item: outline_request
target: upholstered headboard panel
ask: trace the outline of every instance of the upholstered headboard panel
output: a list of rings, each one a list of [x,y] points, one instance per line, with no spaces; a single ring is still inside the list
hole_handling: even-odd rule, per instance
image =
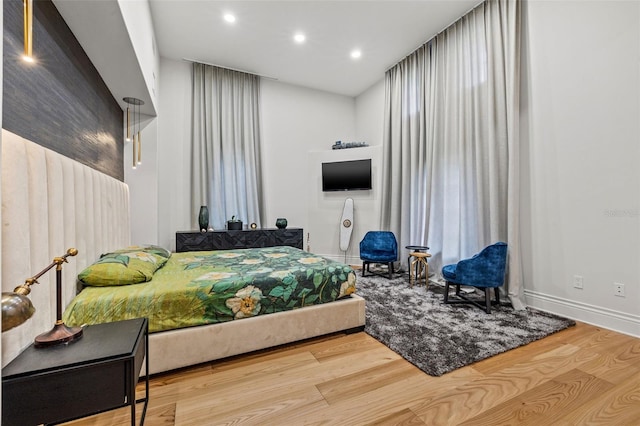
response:
[[[66,306],[75,295],[77,274],[102,253],[128,245],[130,240],[129,188],[124,183],[3,129],[2,134],[2,241],[1,262],[2,291],[11,291],[17,286],[49,265],[54,257],[63,255],[70,246],[78,249],[78,256],[68,258],[69,263],[63,266],[63,305]],[[24,324],[2,334],[2,366],[6,364],[30,344],[35,336],[50,329],[55,321],[55,274],[53,270],[39,278],[39,285],[34,285],[30,297],[36,309],[34,316]]]

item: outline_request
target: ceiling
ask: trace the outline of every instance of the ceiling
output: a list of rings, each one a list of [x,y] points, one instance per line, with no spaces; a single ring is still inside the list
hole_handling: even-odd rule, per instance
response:
[[[150,0],[150,7],[160,56],[176,60],[188,59],[257,74],[284,82],[350,96],[357,96],[382,78],[386,70],[477,5],[480,0],[459,0],[327,1],[278,1],[260,0],[254,1]],[[306,41],[299,45],[292,38],[296,32],[305,33]],[[231,25],[222,18],[225,13],[233,13],[237,20]],[[355,61],[350,56],[350,52],[356,48],[361,50],[362,56]]]
[[[253,73],[283,82],[349,96],[357,96],[384,77],[384,72],[481,2],[477,0],[292,0],[281,1],[261,0],[225,0],[52,0],[123,110],[127,107],[122,98],[133,96],[143,100],[142,113],[151,116],[157,115],[157,97],[148,79],[144,77],[130,33],[134,28],[128,27],[122,12],[124,7],[136,17],[136,13],[144,13],[148,1],[159,56],[179,61],[192,60]],[[295,32],[303,32],[306,36],[305,44],[297,44],[292,40]],[[224,13],[233,13],[237,20],[232,25],[223,20]],[[357,60],[351,59],[350,52],[355,48],[360,49],[363,55]]]

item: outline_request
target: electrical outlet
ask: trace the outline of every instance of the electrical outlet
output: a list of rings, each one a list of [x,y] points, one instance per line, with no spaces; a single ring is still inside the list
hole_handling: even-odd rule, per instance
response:
[[[583,277],[578,275],[574,275],[573,280],[573,287],[579,289],[583,289]]]
[[[624,284],[620,283],[614,283],[614,295],[617,296],[621,297],[625,297],[625,293]]]

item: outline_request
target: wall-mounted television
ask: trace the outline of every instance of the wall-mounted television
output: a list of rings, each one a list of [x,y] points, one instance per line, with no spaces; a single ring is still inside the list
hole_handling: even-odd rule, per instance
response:
[[[322,190],[326,192],[331,191],[366,190],[372,189],[371,168],[371,159],[358,160],[322,163]]]

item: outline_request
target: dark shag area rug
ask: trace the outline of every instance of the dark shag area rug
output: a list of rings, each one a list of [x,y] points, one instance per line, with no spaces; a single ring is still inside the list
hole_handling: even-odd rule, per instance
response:
[[[491,315],[472,305],[463,304],[453,305],[443,303],[444,287],[431,283],[426,291],[424,285],[410,287],[408,274],[398,274],[391,280],[382,276],[361,277],[361,271],[357,271],[357,294],[366,299],[366,322],[365,331],[429,375],[438,376],[464,366],[537,340],[574,325],[575,321],[528,308],[520,311],[514,310],[508,301],[492,306]],[[483,293],[469,295],[483,297]]]

